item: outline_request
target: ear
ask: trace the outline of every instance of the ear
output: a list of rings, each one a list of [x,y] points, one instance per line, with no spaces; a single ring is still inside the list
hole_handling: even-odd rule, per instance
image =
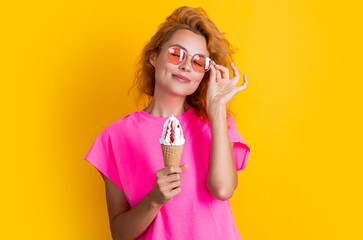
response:
[[[154,53],[152,54],[151,55],[149,59],[149,61],[155,68],[155,62],[156,54]]]

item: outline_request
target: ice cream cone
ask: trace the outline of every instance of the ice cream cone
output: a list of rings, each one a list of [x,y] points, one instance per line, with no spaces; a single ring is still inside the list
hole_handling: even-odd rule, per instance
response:
[[[165,167],[174,166],[179,167],[184,146],[185,140],[183,136],[183,131],[178,119],[173,115],[165,121],[162,133],[162,138],[161,136],[160,141],[164,162]]]
[[[173,146],[165,145],[161,144],[161,146],[164,162],[165,167],[171,166],[175,166],[179,167],[184,145],[176,146],[175,145]]]

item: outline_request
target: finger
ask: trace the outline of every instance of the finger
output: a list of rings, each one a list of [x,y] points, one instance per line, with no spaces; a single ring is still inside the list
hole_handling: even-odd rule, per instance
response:
[[[244,81],[242,85],[243,86],[245,86],[246,87],[248,82],[247,78],[247,74],[245,73],[243,76]]]
[[[237,67],[235,66],[233,62],[230,63],[232,64],[230,64],[233,71],[234,77],[233,75],[232,80],[233,84],[237,84],[238,80],[239,82],[240,77]]]
[[[169,175],[166,179],[166,182],[171,182],[175,181],[182,180],[182,175],[179,173],[175,173],[177,174],[173,174]]]
[[[248,82],[247,77],[247,76],[245,73],[243,76],[244,83],[243,81],[242,85],[238,86],[236,86],[237,88],[242,87],[244,87],[245,90],[246,87]]]
[[[210,68],[211,74],[210,72],[209,81],[210,79],[209,84],[213,84],[216,83],[216,70],[213,64]]]
[[[223,79],[229,79],[229,69],[225,67],[222,65],[217,65],[217,70],[218,70],[222,71]]]
[[[221,75],[220,70],[219,72],[218,67],[216,67],[216,79],[221,79],[222,78]]]
[[[155,183],[160,189],[165,186],[166,186],[170,183],[170,179],[169,181],[168,177],[162,176],[163,177],[159,177],[154,181],[156,181]]]
[[[189,168],[189,165],[187,164],[185,164],[181,166],[181,171],[184,172]]]
[[[227,94],[226,94],[225,98],[226,96],[226,101],[229,102],[234,96],[240,92],[245,89],[245,87],[241,85],[242,86],[236,86]]]
[[[179,173],[181,172],[181,168],[180,167],[172,166],[168,166],[170,167],[166,167],[165,170],[165,175],[170,175],[175,173]]]
[[[168,195],[168,196],[173,197],[181,192],[181,188],[179,187],[176,188],[171,191],[170,192]]]
[[[238,86],[236,89],[236,94],[246,89],[246,87],[241,85],[242,86]]]
[[[157,178],[157,183],[159,186],[163,186],[167,185],[172,182],[176,181],[180,181],[182,180],[182,176],[179,172],[178,174],[173,174],[159,178],[158,180]]]
[[[241,85],[236,87],[236,91],[239,92],[245,89],[246,89],[247,83],[247,81],[246,81]]]
[[[248,83],[247,76],[245,73],[243,76],[244,80],[243,84],[239,86],[235,86],[231,92],[232,92],[232,97],[243,90],[246,89],[247,83]]]
[[[165,191],[168,191],[173,190],[173,189],[178,187],[181,186],[181,181],[176,181],[171,183],[165,187],[163,187],[164,192]]]
[[[219,70],[218,71],[218,66],[215,62],[212,66],[214,67],[215,77],[216,82],[218,80],[216,79],[221,79],[221,74]]]

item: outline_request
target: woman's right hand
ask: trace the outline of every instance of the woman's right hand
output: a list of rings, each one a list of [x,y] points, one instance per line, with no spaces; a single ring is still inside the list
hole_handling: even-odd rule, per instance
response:
[[[161,207],[165,204],[171,201],[173,197],[181,192],[180,184],[181,186],[182,175],[179,173],[185,172],[189,168],[189,164],[185,164],[179,167],[166,167],[157,171],[156,174],[155,183],[154,187],[150,193],[153,204],[157,206]]]

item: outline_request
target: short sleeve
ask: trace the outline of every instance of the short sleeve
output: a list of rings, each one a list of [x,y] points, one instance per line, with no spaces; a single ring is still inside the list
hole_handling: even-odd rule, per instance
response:
[[[85,158],[85,160],[92,164],[99,172],[104,180],[104,175],[109,179],[117,186],[123,191],[124,191],[123,187],[122,187],[116,164],[115,159],[112,148],[112,144],[109,131],[109,128],[107,128],[99,134]]]
[[[235,122],[233,118],[233,117],[228,114],[227,115],[227,126],[230,142],[234,142],[234,146],[232,152],[232,156],[235,163],[236,168],[237,172],[238,173],[246,167],[247,162],[250,151],[250,149],[244,141],[238,132],[236,126]]]

